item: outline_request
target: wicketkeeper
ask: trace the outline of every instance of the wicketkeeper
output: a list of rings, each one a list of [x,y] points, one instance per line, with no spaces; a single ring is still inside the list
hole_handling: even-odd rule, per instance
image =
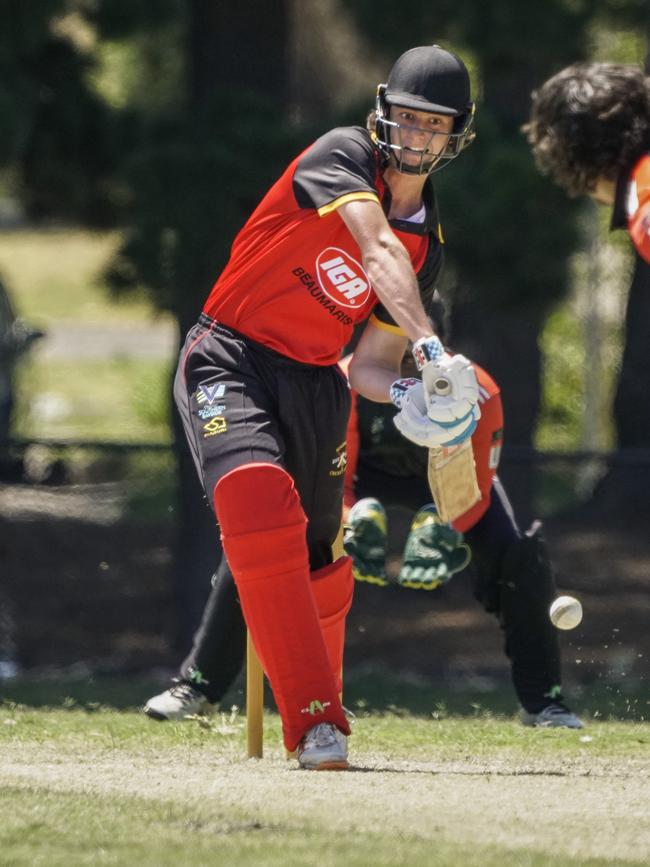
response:
[[[431,381],[444,377],[450,389],[442,402],[419,381],[400,388],[402,434],[424,436],[428,445],[458,442],[471,435],[479,416],[477,383],[471,364],[460,356],[450,358],[433,332],[425,309],[442,264],[442,242],[432,186],[427,181],[432,172],[457,157],[471,140],[474,111],[467,70],[460,58],[436,45],[414,48],[402,55],[378,90],[375,109],[367,127],[337,128],[325,134],[296,158],[267,193],[233,242],[230,260],[216,282],[181,353],[174,393],[197,469],[219,524],[224,553],[234,578],[244,617],[271,685],[282,721],[285,746],[309,769],[346,768],[348,723],[339,699],[345,616],[351,603],[353,581],[349,557],[331,563],[331,547],[340,523],[350,389],[337,363],[355,325],[369,319],[349,371],[351,386],[371,400],[389,402],[408,339],[413,343],[418,369]]]
[[[513,685],[522,708],[521,720],[527,725],[578,728],[583,724],[562,700],[560,655],[557,634],[548,616],[549,606],[557,594],[549,553],[537,521],[527,533],[520,530],[504,488],[496,476],[503,442],[503,413],[499,388],[487,372],[474,365],[478,380],[481,417],[471,441],[481,496],[475,505],[449,525],[438,519],[427,483],[427,450],[400,437],[393,422],[395,407],[373,403],[353,393],[353,404],[348,431],[348,460],[344,500],[347,519],[344,548],[353,558],[353,569],[356,579],[383,586],[392,582],[408,588],[435,590],[468,565],[475,597],[487,611],[495,615],[505,635],[505,651],[510,661]],[[414,515],[411,530],[405,542],[401,568],[395,579],[386,570],[387,510],[392,506],[410,509]]]

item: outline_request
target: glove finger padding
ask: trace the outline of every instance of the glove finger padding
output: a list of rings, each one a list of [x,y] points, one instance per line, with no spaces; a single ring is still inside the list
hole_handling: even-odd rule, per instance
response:
[[[386,559],[387,516],[380,502],[373,498],[364,498],[356,503],[349,512],[348,522],[344,527],[343,548],[352,559],[353,576],[356,580],[381,586],[385,586],[389,583],[386,577],[385,563]]]
[[[477,379],[473,366],[467,358],[461,355],[445,356],[436,361],[429,362],[421,371],[426,394],[428,415],[434,421],[440,423],[455,423],[466,417],[477,404],[479,392]]]
[[[421,589],[432,590],[449,581],[455,573],[462,570],[469,562],[471,558],[470,548],[463,542],[463,536],[450,525],[440,522],[433,506],[427,506],[418,513],[413,521],[410,534],[405,545],[403,563],[398,580],[399,585],[411,589]]]
[[[402,435],[418,445],[429,448],[438,448],[457,444],[468,438],[476,428],[478,416],[478,406],[474,407],[465,418],[452,424],[446,423],[442,424],[432,421],[426,412],[426,408],[420,406],[416,396],[412,401],[409,395],[405,400],[401,410],[393,417],[393,422]]]

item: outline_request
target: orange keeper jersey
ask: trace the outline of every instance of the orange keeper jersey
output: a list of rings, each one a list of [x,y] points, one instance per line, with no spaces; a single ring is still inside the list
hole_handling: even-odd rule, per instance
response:
[[[347,127],[330,130],[295,159],[267,193],[234,240],[229,261],[206,300],[203,313],[286,356],[305,363],[320,365],[334,364],[351,337],[354,326],[372,314],[375,325],[402,332],[376,297],[361,261],[360,250],[337,211],[342,204],[355,199],[378,201],[387,213],[391,195],[382,180],[382,160],[367,131],[360,127]],[[418,277],[423,304],[428,307],[442,263],[442,242],[432,186],[427,182],[424,193],[426,213],[424,222],[390,221],[391,228],[405,246]]]
[[[650,263],[650,155],[646,154],[641,157],[629,173],[623,172],[617,182],[611,228],[627,228],[630,237],[638,253],[645,261]]]

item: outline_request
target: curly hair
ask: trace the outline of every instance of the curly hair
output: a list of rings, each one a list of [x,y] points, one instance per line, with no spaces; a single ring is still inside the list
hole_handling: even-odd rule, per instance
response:
[[[627,170],[644,151],[650,149],[650,85],[640,68],[630,65],[591,62],[571,65],[547,80],[539,90],[533,92],[530,120],[523,128],[532,147],[536,163],[543,173],[548,174],[572,196],[593,192],[600,177],[614,180],[622,170]]]

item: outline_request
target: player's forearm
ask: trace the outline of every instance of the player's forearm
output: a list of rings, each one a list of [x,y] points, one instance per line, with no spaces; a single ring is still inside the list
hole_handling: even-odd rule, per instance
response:
[[[432,334],[432,325],[422,303],[417,278],[412,268],[407,250],[391,233],[391,237],[373,247],[364,258],[364,264],[374,290],[380,300],[397,323],[414,343],[421,338]]]
[[[417,280],[407,250],[393,232],[379,203],[374,201],[351,201],[342,205],[337,211],[360,248],[364,268],[378,297],[407,336],[414,342],[431,334],[431,325],[422,304]]]
[[[374,362],[357,361],[353,358],[349,370],[349,380],[351,388],[366,398],[376,402],[385,403],[390,402],[390,387],[400,376],[400,371],[391,365],[382,366]]]

